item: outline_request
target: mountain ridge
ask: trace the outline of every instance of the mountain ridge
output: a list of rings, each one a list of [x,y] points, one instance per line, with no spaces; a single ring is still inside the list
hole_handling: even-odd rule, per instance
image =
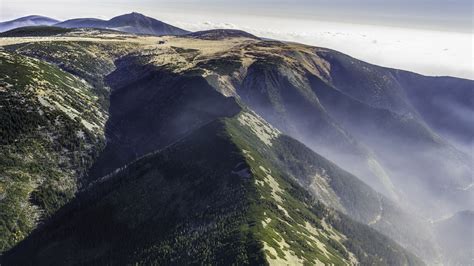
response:
[[[255,223],[264,225],[264,233],[258,238],[268,245],[263,247],[265,259],[276,264],[281,259],[314,261],[312,249],[304,256],[299,238],[287,232],[288,215],[302,222],[311,215],[324,215],[336,231],[351,235],[330,215],[345,216],[339,220],[354,230],[354,240],[367,230],[371,238],[381,240],[373,228],[383,233],[430,264],[450,259],[450,255],[435,248],[447,234],[437,234],[437,243],[431,242],[435,228],[424,220],[425,216],[417,202],[409,200],[401,178],[392,171],[397,162],[404,166],[412,180],[420,179],[419,183],[410,183],[417,189],[430,190],[421,177],[429,174],[415,171],[406,160],[395,161],[386,140],[398,143],[397,154],[411,146],[410,154],[422,165],[432,164],[444,171],[452,163],[461,171],[449,172],[442,178],[433,174],[432,183],[456,191],[465,183],[462,177],[463,156],[447,148],[451,140],[438,132],[437,128],[426,120],[426,113],[438,105],[413,105],[414,96],[405,96],[405,91],[418,84],[418,99],[423,97],[423,88],[435,81],[428,79],[420,83],[415,75],[406,80],[387,69],[367,64],[323,48],[248,38],[239,34],[223,38],[157,37],[86,31],[79,30],[57,35],[54,41],[47,42],[17,39],[18,43],[4,46],[6,55],[0,59],[11,65],[10,69],[29,70],[28,66],[46,62],[45,77],[33,71],[28,77],[35,77],[23,84],[14,83],[19,72],[8,72],[9,79],[0,82],[0,95],[6,99],[12,98],[23,85],[34,93],[31,106],[52,108],[67,116],[75,113],[76,101],[72,98],[65,102],[54,97],[55,91],[75,95],[72,89],[86,93],[106,122],[93,116],[79,116],[73,125],[87,125],[86,130],[106,140],[103,146],[81,143],[96,154],[89,175],[67,175],[77,188],[104,186],[111,177],[119,175],[121,180],[145,175],[152,184],[168,162],[165,154],[177,144],[180,148],[173,162],[181,166],[169,172],[170,180],[193,176],[207,185],[206,175],[215,176],[209,169],[220,169],[222,176],[244,179],[251,177],[268,211],[267,216],[259,216]],[[0,198],[7,196],[14,214],[17,206],[27,206],[33,210],[51,209],[53,214],[71,199],[81,206],[81,197],[49,202],[49,192],[56,196],[62,182],[43,182],[51,179],[28,168],[19,168],[34,181],[32,185],[21,179],[15,180],[17,185],[32,186],[12,203],[11,197],[15,192],[8,186],[5,194],[0,190]],[[181,141],[193,142],[193,133],[221,118],[220,130],[209,132],[207,143],[216,137],[240,148],[224,149],[217,157],[202,145],[189,155]],[[29,235],[39,221],[49,222],[49,216],[39,216],[30,219],[20,216],[1,216],[2,225],[9,224],[2,233],[9,237],[11,246]],[[349,244],[340,238],[331,244],[321,240],[333,256],[319,250],[319,261],[340,262],[367,251],[367,246],[355,243],[361,250],[348,252]],[[118,193],[112,202],[121,202],[137,214],[146,216],[145,221],[156,211],[164,209],[166,204],[158,204],[149,211],[140,212],[149,205],[145,202],[129,205],[127,193]],[[465,202],[466,193],[444,193],[437,204],[451,212],[464,207],[456,202]],[[459,95],[442,104],[449,107],[470,93],[462,83],[457,90]],[[331,155],[331,151],[352,152],[352,169],[339,157]],[[215,165],[219,158],[235,158],[247,161],[240,165]],[[137,225],[135,217],[124,216],[120,228]],[[74,126],[67,134],[69,140],[76,142],[82,138]],[[5,168],[11,161],[0,161],[0,169],[9,178],[16,172]],[[62,80],[80,80],[85,86],[67,82],[57,88],[55,74]],[[20,137],[31,131],[30,120],[21,125]],[[144,185],[141,195],[160,196]],[[41,240],[33,232],[32,239],[18,245],[24,246]],[[32,224],[19,234],[15,227],[21,223]],[[400,250],[392,259],[411,258]],[[47,229],[38,227],[45,239],[54,226]],[[11,55],[28,62],[11,64]],[[317,201],[316,213],[305,211]],[[307,232],[295,224],[295,230],[311,237]],[[465,133],[466,129],[450,127],[453,132]],[[19,150],[20,157],[29,157],[28,151]],[[20,112],[33,111],[18,104]],[[194,195],[191,189],[178,198]],[[458,84],[454,78],[448,85],[453,88]],[[446,85],[436,79],[440,91]],[[454,113],[449,113],[460,122],[463,118]],[[64,155],[54,150],[52,158]],[[104,234],[113,238],[113,233],[104,229]],[[84,201],[84,209],[95,208]],[[426,108],[424,116],[418,113],[421,107]],[[421,194],[418,201],[423,202],[428,198]],[[192,204],[200,204],[198,197],[192,199]],[[73,161],[72,166],[82,166],[80,161]],[[103,212],[117,214],[113,208]],[[426,150],[431,157],[421,156]],[[196,227],[184,226],[185,231]],[[324,231],[323,236],[335,235]],[[187,166],[196,170],[186,172]],[[438,163],[440,153],[444,161]],[[148,249],[146,257],[154,253]],[[73,220],[70,225],[79,228]],[[221,145],[208,145],[216,149]],[[133,172],[126,166],[133,165]]]
[[[249,168],[245,168],[248,167],[252,167],[249,165],[242,165],[242,162],[239,160],[243,160],[245,155],[249,161],[251,155],[252,156],[257,156],[253,152],[249,153],[248,152],[240,153],[236,159],[239,158],[238,160],[233,159],[232,161],[231,159],[227,157],[231,154],[236,154],[241,147],[237,148],[239,146],[235,144],[232,144],[229,148],[233,146],[234,152],[223,151],[220,150],[225,147],[227,146],[220,142],[222,141],[226,141],[224,142],[233,143],[229,141],[231,140],[229,133],[232,134],[235,138],[235,134],[234,136],[235,131],[231,131],[232,133],[228,132],[228,133],[223,133],[226,131],[225,128],[225,123],[221,120],[219,123],[216,119],[215,121],[209,123],[198,129],[193,133],[173,144],[160,152],[151,154],[141,158],[118,172],[107,179],[102,181],[102,184],[106,184],[112,182],[116,182],[118,186],[119,189],[127,182],[123,181],[113,181],[118,178],[119,178],[123,179],[129,176],[133,176],[133,172],[137,170],[138,170],[142,173],[145,173],[149,171],[150,170],[146,170],[142,167],[136,165],[141,165],[146,164],[153,168],[157,167],[157,163],[155,158],[158,157],[166,158],[167,163],[166,161],[165,165],[169,163],[170,161],[174,161],[175,155],[173,155],[174,152],[179,152],[180,157],[184,157],[175,162],[181,161],[184,159],[187,161],[192,161],[194,160],[189,160],[189,158],[199,158],[199,153],[208,154],[205,150],[210,148],[210,145],[214,145],[218,144],[219,150],[213,149],[215,154],[213,155],[213,159],[207,160],[203,161],[203,162],[198,164],[200,168],[190,168],[195,170],[192,171],[196,173],[200,172],[198,169],[205,166],[210,162],[214,163],[210,166],[205,167],[210,167],[207,169],[212,169],[213,172],[217,170],[219,173],[222,171],[217,169],[224,167],[231,166],[231,170],[233,167],[232,175],[235,177],[239,177],[237,178],[243,180],[238,182],[245,182],[247,185],[244,186],[248,186],[251,184],[253,184],[251,190],[250,186],[248,189],[252,191],[257,187],[258,187],[260,183],[258,182],[268,182],[266,181],[261,181],[253,183],[251,177],[250,174],[251,173],[255,171],[264,171],[262,170],[258,170],[259,169],[266,169],[261,166],[260,165],[258,169],[253,168],[250,172]],[[213,262],[228,263],[233,262],[231,261],[242,263],[249,263],[251,264],[256,263],[258,262],[256,261],[261,261],[257,263],[262,263],[264,262],[262,260],[265,256],[270,262],[274,261],[276,262],[281,260],[284,261],[291,262],[295,259],[297,261],[301,260],[297,257],[301,256],[306,260],[312,261],[311,260],[311,258],[326,261],[324,262],[334,261],[340,263],[345,260],[348,260],[350,256],[355,256],[353,255],[349,255],[349,253],[340,253],[347,249],[343,246],[338,246],[337,242],[334,242],[337,240],[330,241],[324,244],[322,243],[318,244],[318,247],[323,249],[327,251],[324,252],[330,252],[330,254],[335,254],[326,258],[323,256],[317,255],[316,257],[312,257],[315,256],[306,252],[312,251],[311,250],[311,249],[307,247],[305,249],[306,253],[299,253],[302,254],[297,256],[292,252],[297,252],[292,246],[297,243],[295,243],[289,242],[288,233],[288,231],[275,231],[278,232],[283,236],[285,235],[284,240],[286,237],[287,241],[283,240],[284,242],[282,243],[293,243],[291,244],[286,244],[293,251],[289,252],[284,250],[280,250],[274,243],[270,242],[267,243],[268,239],[266,239],[263,243],[263,248],[261,242],[258,244],[260,242],[252,242],[254,241],[258,239],[262,241],[264,236],[260,234],[266,234],[263,232],[270,230],[270,225],[267,225],[272,222],[272,219],[268,220],[268,218],[265,219],[265,223],[262,219],[261,223],[257,220],[258,221],[254,221],[252,220],[258,217],[252,218],[249,217],[250,220],[247,223],[249,224],[244,227],[249,227],[249,234],[244,233],[244,235],[242,236],[248,235],[246,236],[251,238],[250,239],[254,238],[255,240],[251,240],[251,242],[243,241],[243,243],[247,243],[244,245],[249,245],[248,247],[244,249],[236,247],[234,249],[230,249],[226,248],[227,251],[223,251],[216,253],[215,254],[213,250],[209,255]],[[182,255],[179,257],[175,257],[175,259],[172,259],[173,258],[173,254],[174,253],[181,254],[182,254],[183,251],[178,246],[178,249],[173,249],[173,253],[171,254],[164,253],[160,256],[145,252],[146,253],[140,252],[135,254],[134,256],[137,256],[134,260],[138,259],[139,261],[144,262],[159,262],[163,260],[167,261],[171,259],[171,261],[176,261],[176,263],[188,263],[192,261],[199,261],[204,262],[208,260],[206,260],[200,261],[204,258],[207,258],[200,255],[196,257],[190,257],[189,253],[189,249],[187,249],[188,251],[188,255]],[[372,260],[377,260],[378,256],[383,256],[380,258],[385,258],[384,255],[380,255],[380,251],[377,251],[366,249],[365,250],[371,257],[373,253],[376,257],[372,259],[372,258],[357,257],[357,259],[363,259],[367,261],[365,262],[368,262]],[[197,184],[192,187],[192,191],[200,190],[202,185],[207,184],[202,188],[207,190],[208,191],[214,191],[218,192],[223,190],[221,189],[215,189],[205,188],[209,185],[207,183],[203,183],[199,182]],[[54,263],[54,259],[44,260],[48,257],[53,258],[49,256],[46,257],[42,256],[44,257],[37,256],[39,257],[35,257],[35,263],[39,263],[41,265],[46,262],[50,263]],[[73,208],[84,208],[80,206],[86,206],[88,205],[87,201],[82,200],[80,204],[81,205],[75,205],[78,207],[73,207],[72,213],[73,212],[81,216],[82,216],[83,211]],[[153,184],[147,182],[147,185],[146,194],[143,194],[140,197],[145,199],[144,200],[148,197],[146,195],[150,193],[153,193],[154,189],[153,190],[154,185],[151,185]],[[93,197],[98,197],[100,198],[105,197],[109,197],[110,193],[99,189],[99,190],[100,191],[92,193],[96,196]],[[75,218],[65,218],[71,221],[77,225],[72,225],[75,227],[79,226],[84,227],[83,223],[79,223],[82,219],[77,217]],[[418,265],[421,263],[415,258],[409,258],[405,263],[409,265]],[[28,245],[29,245],[34,248],[35,246],[34,242],[28,242],[28,241],[19,246],[20,250],[24,248],[28,249]],[[272,193],[268,194],[261,194],[266,196],[263,197],[269,197],[268,200],[269,198],[272,202],[274,199],[278,199],[278,202],[280,196],[276,196],[273,191]],[[398,258],[394,257],[387,257],[387,263],[389,264],[398,263]],[[132,227],[128,229],[123,228],[120,230],[116,231],[114,230],[109,232],[119,232],[129,230],[132,228],[142,224],[144,223],[137,222],[135,225],[131,225]],[[289,211],[284,211],[279,214],[278,214],[281,218],[282,219],[290,219],[288,218],[284,218],[289,215],[290,209],[287,210]],[[14,249],[11,254],[13,254],[13,257],[7,254],[7,258],[6,263],[14,262],[10,259],[15,258],[14,254],[16,253],[16,249]],[[214,206],[214,204],[208,203],[212,205],[207,205],[207,209],[206,211],[207,213],[205,217],[209,217],[210,216],[212,212],[210,208],[214,208],[209,206]],[[88,260],[88,257],[83,257],[81,261],[85,263],[98,262],[100,262],[100,260]],[[327,224],[323,226],[325,226],[325,230],[329,230],[335,234],[338,235],[337,231],[331,231],[336,229],[332,229],[331,225]],[[266,212],[261,209],[262,210],[258,211],[259,215],[266,215],[264,214],[269,215],[271,209],[266,209]],[[226,190],[226,198],[233,198],[233,194],[232,190]],[[239,255],[235,254],[234,256],[233,252],[241,252],[245,250],[249,251],[251,252],[246,255],[242,255],[244,254]],[[105,255],[105,257],[114,258],[114,259],[118,259],[117,255],[119,255],[115,252],[114,252],[109,255]],[[199,246],[195,246],[191,249],[192,254],[194,254],[195,250],[199,253],[200,246],[198,245]],[[107,242],[108,237],[107,237],[110,233],[107,232],[110,230],[106,230],[108,231],[102,232],[103,236],[103,237]],[[63,254],[65,255],[60,257],[69,256],[73,256],[69,258],[73,258],[75,257],[74,261],[78,261],[76,256],[68,255],[66,254],[68,253],[60,252],[59,253],[59,254]],[[259,248],[263,250],[264,248],[265,250],[266,255],[262,254],[258,255],[257,251]],[[186,183],[187,181],[182,180],[179,184],[180,187],[187,187]],[[152,175],[148,175],[147,179],[152,180],[156,180],[156,174]],[[225,213],[222,213],[223,209],[220,206],[217,210],[219,211],[219,215],[216,217],[220,217]],[[256,198],[247,203],[250,209],[249,210],[255,208],[251,206],[255,203],[252,203]],[[160,251],[163,249],[161,248],[156,247],[152,249],[159,252],[158,254],[166,250]],[[109,228],[111,225],[113,229],[116,223],[116,222],[109,221],[112,223],[107,223]],[[115,186],[108,185],[105,187],[109,190],[112,189],[113,191]],[[313,235],[312,237],[308,238],[311,242],[315,241],[319,241],[321,240],[316,240]],[[200,219],[196,217],[192,219],[192,223],[196,223]],[[395,250],[399,249],[399,247],[398,247],[392,243],[392,244],[391,248]],[[78,243],[80,246],[81,241],[79,238],[78,240],[74,240],[73,239],[74,243]],[[138,182],[142,182],[141,179],[144,179],[142,178],[138,178],[140,179],[135,179],[134,183]],[[225,198],[219,197],[219,205],[223,203],[222,200]],[[88,201],[91,202],[97,202],[96,198],[92,198]],[[368,229],[367,233],[372,234],[377,234],[369,229]],[[102,222],[99,222],[99,224],[94,225],[102,228]],[[32,238],[33,237],[37,236],[37,234],[42,234],[39,232],[32,234]],[[185,149],[187,151],[184,154],[180,152],[181,149]],[[213,235],[212,231],[206,233],[206,234],[209,238],[209,235]],[[195,203],[198,207],[201,203],[202,205],[201,200]],[[155,163],[146,163],[146,162],[154,159]],[[296,218],[296,217],[292,215],[296,215],[297,214],[292,211],[291,212],[291,216]],[[86,231],[82,231],[81,229],[78,230],[74,229],[74,231],[82,232],[86,233]],[[380,236],[382,241],[388,241],[384,237]],[[131,189],[125,189],[130,193],[134,193]],[[163,169],[162,171],[168,167],[162,165],[161,169]],[[20,257],[16,257],[16,258],[21,260],[15,261],[18,262],[22,262]],[[218,184],[223,181],[218,182],[213,184],[212,186],[214,186]],[[94,189],[93,187],[88,189],[88,191],[93,191]],[[52,228],[57,227],[53,221]],[[118,238],[112,238],[116,240],[122,239],[118,235]],[[388,249],[384,252],[394,252],[389,249]],[[184,208],[188,208],[190,207],[187,205],[183,205]],[[169,171],[169,173],[173,173],[177,170],[171,170],[173,171]],[[330,218],[333,214],[323,214],[325,215],[329,215]],[[316,248],[315,244],[311,243],[310,245],[315,247]],[[82,195],[79,195],[78,200],[81,199]],[[170,209],[173,209],[173,204],[171,204]],[[343,220],[347,218],[340,217],[342,218],[337,218]],[[188,236],[185,241],[190,241]],[[58,235],[55,232],[52,237],[55,238],[54,235]],[[213,257],[215,256],[219,255],[217,256],[224,256],[220,258],[218,257]],[[307,225],[305,227],[312,228],[311,226]],[[272,184],[271,187],[275,187],[275,184]],[[217,132],[213,133],[212,132],[217,129]],[[252,211],[249,215],[254,215]],[[43,253],[46,252],[45,248],[44,251],[39,253]],[[124,234],[124,238],[125,237],[129,234]],[[283,207],[280,206],[279,209],[281,210]],[[137,243],[136,241],[132,241],[132,243]],[[115,243],[119,243],[123,241],[119,241]],[[214,248],[219,248],[219,246],[214,246],[216,247]],[[93,249],[89,251],[93,253]],[[96,184],[97,187],[101,184]],[[89,247],[94,248],[94,245]],[[412,255],[407,255],[408,258]],[[395,259],[395,262],[390,260]],[[235,127],[235,125],[238,125],[233,122]],[[260,193],[264,193],[263,190],[262,192],[258,192]],[[253,230],[257,230],[258,227],[258,232]],[[254,136],[255,139],[258,136]],[[196,143],[195,145],[195,141],[199,141]],[[162,163],[158,163],[159,166]],[[191,193],[191,191],[190,191],[186,193]],[[282,196],[283,198],[283,194],[279,194]],[[232,202],[236,202],[234,199]],[[132,209],[136,210],[138,209],[134,208]],[[316,229],[310,229],[312,230],[318,230]],[[58,255],[54,257],[58,258]],[[172,256],[169,259],[168,256]],[[230,226],[229,224],[225,227]],[[359,252],[358,255],[356,256],[360,256]],[[188,171],[186,170],[182,169],[184,170],[182,171]],[[271,171],[269,170],[264,170],[266,171]],[[226,182],[231,182],[230,180]],[[54,249],[54,247],[49,247]],[[336,254],[338,254],[337,257],[336,256],[335,258]],[[345,255],[340,255],[342,254],[347,254]],[[219,180],[219,179],[216,179],[216,181]],[[164,206],[162,205],[157,205],[160,206]],[[65,217],[69,217],[70,213],[68,216]],[[274,230],[278,230],[276,229],[271,229]],[[199,142],[203,142],[202,144]],[[153,177],[153,179],[149,178]],[[220,180],[222,180],[222,178],[220,178]],[[212,192],[212,194],[214,193],[216,192]],[[199,196],[200,198],[203,196]],[[284,203],[280,203],[278,204],[282,204]],[[184,207],[184,206],[188,206],[188,207]],[[337,239],[339,238],[335,238],[333,239]],[[275,241],[277,240],[273,240],[271,241]],[[387,243],[385,242],[385,246]],[[251,248],[250,250],[247,248]],[[344,252],[348,252],[350,251],[346,251]],[[399,252],[401,251],[397,251],[395,252]],[[59,261],[63,261],[65,260],[61,260]],[[196,153],[197,151],[197,154],[193,154]],[[177,163],[180,165],[182,164]],[[216,166],[219,165],[220,163],[220,166]],[[259,174],[264,173],[262,172]],[[120,195],[121,193],[117,194]],[[174,244],[169,243],[172,245]],[[248,257],[246,260],[247,255]],[[61,217],[60,220],[62,220]],[[78,221],[78,223],[75,222]],[[199,133],[202,132],[204,133]],[[194,146],[197,145],[199,146]],[[168,155],[163,155],[166,154]],[[253,157],[256,158],[258,157]],[[222,163],[225,162],[227,163]],[[180,166],[175,166],[178,167]],[[251,174],[254,175],[256,174]],[[182,175],[185,176],[187,175]],[[174,179],[169,179],[172,180]],[[267,193],[269,192],[264,192]],[[212,201],[215,202],[217,201]],[[151,207],[146,207],[149,208]],[[148,212],[143,212],[146,213]],[[166,219],[167,220],[170,218]],[[228,223],[227,221],[226,224]],[[303,229],[298,229],[301,230]],[[259,231],[262,230],[264,231]],[[311,237],[311,232],[310,235]],[[75,242],[78,241],[80,242]],[[360,247],[363,248],[365,247]],[[47,251],[50,252],[52,251]],[[150,257],[151,254],[152,256]],[[123,259],[126,257],[122,258]],[[235,259],[236,261],[233,260]],[[313,263],[315,262],[314,260]]]
[[[49,26],[57,23],[60,21],[55,19],[43,16],[35,15],[29,15],[31,16],[27,16],[8,21],[0,22],[0,32],[8,31],[9,30],[20,27],[29,26]]]
[[[260,38],[254,35],[247,32],[241,30],[231,29],[214,29],[210,30],[198,31],[186,34],[186,36],[207,40],[219,40],[227,38],[235,38],[239,37],[259,40]]]
[[[80,18],[68,20],[54,24],[58,27],[71,28],[98,28],[111,29],[131,33],[138,34],[161,35],[181,35],[189,33],[189,32],[165,23],[150,17],[147,17],[141,14],[133,12],[128,14],[120,15],[107,20],[91,18]]]

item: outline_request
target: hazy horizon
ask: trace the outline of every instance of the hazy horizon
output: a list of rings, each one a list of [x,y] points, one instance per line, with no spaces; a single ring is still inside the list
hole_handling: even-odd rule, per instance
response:
[[[357,3],[347,0],[328,1],[324,0],[270,1],[266,0],[233,2],[213,0],[195,1],[144,0],[134,1],[126,0],[112,1],[108,0],[94,1],[89,0],[81,1],[76,0],[68,1],[65,9],[65,1],[51,0],[38,2],[33,0],[19,1],[3,0],[0,4],[0,20],[5,21],[28,15],[41,15],[63,20],[82,17],[92,17],[106,19],[125,13],[138,12],[176,26],[192,31],[219,28],[228,28],[241,29],[263,37],[296,42],[334,49],[370,63],[388,67],[402,69],[433,76],[450,76],[474,79],[473,59],[472,2],[463,0],[443,1],[439,0],[395,1],[386,1],[364,0]]]
[[[254,1],[244,0],[239,2],[218,0],[205,0],[201,1],[181,0],[174,1],[166,0],[153,1],[149,0],[120,0],[116,1],[106,0],[93,1],[89,0],[72,0],[66,1],[52,0],[42,1],[26,0],[20,1],[2,0],[1,4],[0,20],[4,21],[31,14],[47,15],[62,20],[77,17],[112,17],[118,14],[134,11],[149,13],[154,16],[174,13],[178,18],[181,14],[206,15],[225,14],[233,16],[246,15],[266,16],[275,17],[344,22],[413,28],[425,28],[460,32],[472,32],[473,14],[473,6],[471,1],[465,0],[417,0],[413,1],[403,0],[390,0],[386,1],[364,0],[355,2],[350,0],[296,0],[292,1],[284,0],[260,0]],[[67,4],[68,9],[63,7]]]

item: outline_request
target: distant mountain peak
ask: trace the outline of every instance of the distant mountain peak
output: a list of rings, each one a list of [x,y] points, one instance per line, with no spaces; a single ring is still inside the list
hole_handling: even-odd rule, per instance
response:
[[[43,16],[37,15],[28,15],[30,16],[21,17],[13,20],[2,22],[0,22],[0,32],[2,32],[21,27],[36,26],[49,26],[58,23],[59,21],[55,19]]]
[[[92,28],[111,29],[130,33],[156,35],[181,35],[189,33],[184,30],[165,23],[137,12],[130,13],[117,16],[107,21],[89,18],[87,19],[71,19],[57,24],[56,26],[67,28]]]
[[[136,12],[132,12],[128,14],[123,14],[126,15],[134,16],[141,17],[146,17],[146,16],[140,13]]]
[[[38,15],[30,15],[22,17],[13,20],[2,22],[1,23],[15,22],[19,21],[32,20],[48,20],[56,22],[60,22],[58,20],[44,16]]]
[[[153,19],[151,18],[146,16],[140,13],[134,12],[130,13],[129,13],[121,15],[114,17],[113,18],[108,21],[110,21],[118,19],[128,18],[141,19]]]
[[[155,19],[136,12],[131,12],[133,13],[130,13],[114,17],[107,22],[112,23],[117,23],[120,25],[139,24],[142,26],[147,27],[152,25],[155,26],[158,24],[164,23],[160,21]]]
[[[38,15],[29,15],[18,19],[15,20],[24,19],[52,19],[44,16]]]

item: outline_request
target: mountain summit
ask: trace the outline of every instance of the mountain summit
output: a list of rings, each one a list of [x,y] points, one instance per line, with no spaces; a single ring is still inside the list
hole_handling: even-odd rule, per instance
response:
[[[145,16],[139,13],[133,12],[133,13],[121,15],[113,18],[107,21],[93,18],[88,18],[72,19],[56,24],[55,26],[66,28],[94,28],[111,29],[131,33],[139,34],[162,35],[182,35],[188,33],[187,31],[170,25],[150,17]]]
[[[31,16],[22,17],[14,20],[2,22],[0,22],[0,32],[2,32],[10,30],[15,28],[31,26],[47,26],[52,25],[59,22],[60,21],[47,17],[35,15],[31,15]]]

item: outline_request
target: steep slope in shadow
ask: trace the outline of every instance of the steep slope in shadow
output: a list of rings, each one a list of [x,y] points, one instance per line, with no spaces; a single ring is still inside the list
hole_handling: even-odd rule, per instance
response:
[[[329,79],[331,85],[339,90],[357,100],[377,108],[387,109],[395,113],[403,114],[416,111],[407,100],[407,96],[396,78],[392,75],[388,69],[374,65],[372,65],[336,51],[324,49],[316,52],[315,55],[321,58],[330,64]]]
[[[413,115],[403,115],[384,109],[371,106],[357,100],[334,88],[329,87],[316,77],[310,75],[308,79],[322,104],[332,117],[359,139],[368,145],[384,163],[385,168],[392,177],[392,181],[401,193],[409,198],[406,200],[415,206],[425,205],[426,215],[433,215],[435,209],[439,212],[465,208],[469,208],[469,192],[455,189],[471,183],[469,163],[465,155],[452,147],[432,131],[428,126]],[[401,154],[410,154],[410,157],[399,156]],[[444,177],[453,175],[450,180]],[[438,158],[450,158],[445,161]],[[452,169],[457,169],[454,175]],[[430,168],[425,167],[430,164]]]
[[[354,138],[349,132],[345,130],[329,115],[321,104],[316,93],[312,89],[309,83],[288,65],[278,58],[264,58],[257,61],[250,66],[241,84],[237,86],[237,92],[241,100],[271,124],[285,133],[302,142],[324,156],[335,161],[351,172],[361,177],[364,181],[390,197],[396,198],[396,193],[389,179],[381,169],[374,154],[365,146]],[[369,162],[376,166],[372,168]]]
[[[368,64],[337,52],[325,49],[302,47],[296,49],[290,45],[267,43],[262,42],[251,46],[249,54],[253,60],[249,67],[234,77],[236,93],[243,101],[265,119],[287,134],[301,141],[319,153],[335,162],[393,200],[407,199],[405,203],[416,207],[429,217],[437,217],[467,208],[466,204],[472,195],[472,168],[470,155],[458,150],[434,127],[429,126],[433,123],[424,121],[424,116],[430,111],[418,111],[419,106],[413,104],[409,90],[422,90],[406,86],[392,70]],[[457,103],[467,110],[470,100],[466,85],[473,82],[462,80],[452,80],[444,84],[452,84],[459,92],[447,100],[451,104]],[[466,122],[469,111],[458,114],[454,112],[444,117],[456,117],[455,121]],[[426,103],[425,109],[430,110],[437,107]],[[446,196],[441,200],[436,195],[441,193]],[[468,99],[464,100],[458,95],[465,95]],[[273,50],[279,51],[280,55],[270,52]],[[425,202],[433,203],[426,208]],[[438,109],[434,114],[441,114]],[[433,97],[439,100],[442,96]]]
[[[355,220],[372,227],[396,240],[409,250],[424,258],[428,262],[433,263],[439,260],[439,252],[435,243],[430,224],[418,216],[404,211],[393,202],[371,188],[353,175],[345,171],[330,161],[313,151],[297,140],[279,133],[269,124],[252,112],[245,112],[238,116],[238,120],[244,127],[232,120],[228,123],[235,128],[233,137],[241,140],[237,143],[243,143],[242,148],[249,157],[254,158],[256,153],[265,159],[266,165],[285,179],[295,181],[318,201],[349,216]],[[256,141],[251,137],[256,134],[266,141]]]
[[[245,262],[255,264],[263,264],[262,248],[246,228],[249,222],[245,216],[250,204],[246,196],[249,192],[249,185],[254,181],[249,177],[243,178],[232,171],[236,166],[245,162],[236,146],[226,138],[222,123],[211,123],[184,138],[161,152],[144,157],[108,178],[92,185],[85,191],[79,194],[73,202],[65,207],[46,225],[31,235],[30,239],[23,243],[6,255],[5,265],[29,264],[34,265],[54,265],[69,264],[73,265],[94,264],[149,264],[184,265],[197,263],[226,265]]]
[[[447,77],[427,77],[404,71],[396,70],[392,70],[398,81],[403,86],[411,104],[416,108],[418,112],[428,124],[431,127],[462,150],[469,152],[465,147],[473,144],[474,140],[474,98],[473,81]]]
[[[338,52],[329,50],[325,50],[314,53],[319,57],[327,61],[331,66],[328,83],[333,87],[347,95],[369,106],[390,111],[396,114],[411,116],[420,122],[425,124],[434,132],[465,151],[462,146],[472,144],[474,133],[474,89],[473,91],[474,81],[465,79],[449,77],[434,77],[424,76],[406,71],[386,68],[369,64]]]
[[[369,226],[388,236],[430,263],[439,261],[439,251],[429,225],[421,216],[405,211],[398,205],[364,183],[357,177],[342,169],[330,161],[290,137],[282,136],[275,143],[274,154],[277,165],[296,180],[315,197],[322,202],[346,214],[353,219]],[[410,223],[410,227],[405,226]]]
[[[141,65],[138,57],[129,56],[121,59],[117,62],[117,70],[110,74],[107,79],[111,89],[109,119],[106,126],[107,146],[90,171],[89,180],[93,180],[109,173],[119,167],[147,153],[163,148],[182,137],[187,133],[218,117],[232,116],[239,112],[240,108],[233,98],[226,98],[218,93],[201,77],[175,74],[164,68],[160,68],[150,65]]]
[[[212,264],[216,265],[243,264],[255,265],[285,263],[289,264],[318,263],[346,264],[353,263],[391,265],[423,265],[421,261],[386,237],[363,225],[318,203],[297,184],[280,173],[260,152],[271,147],[271,139],[262,139],[263,135],[252,134],[246,126],[250,121],[239,118],[214,121],[200,128],[163,150],[146,156],[134,162],[115,174],[92,185],[58,213],[50,222],[35,232],[31,237],[9,252],[4,259],[5,265],[22,264],[105,264],[124,263],[180,265],[187,264]]]

